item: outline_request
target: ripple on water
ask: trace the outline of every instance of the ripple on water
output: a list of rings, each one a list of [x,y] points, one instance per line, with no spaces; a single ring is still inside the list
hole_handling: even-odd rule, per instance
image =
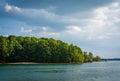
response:
[[[17,65],[11,66],[13,65],[9,66],[0,66],[0,81],[120,81],[120,62],[105,62],[99,63],[100,62],[96,63],[88,63],[81,65],[77,64],[79,65],[33,65],[35,66],[31,65],[23,65],[15,66]]]

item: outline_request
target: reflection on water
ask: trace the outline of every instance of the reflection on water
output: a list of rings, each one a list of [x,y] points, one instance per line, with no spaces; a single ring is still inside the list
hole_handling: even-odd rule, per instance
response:
[[[57,73],[66,72],[66,70],[42,70],[44,71],[40,70],[42,71],[33,71],[36,72],[41,72],[45,73],[43,72],[48,73],[56,73],[59,72]]]
[[[0,81],[120,81],[120,62],[101,62],[95,63],[96,62],[92,63],[78,64],[47,64],[28,65],[0,65]]]

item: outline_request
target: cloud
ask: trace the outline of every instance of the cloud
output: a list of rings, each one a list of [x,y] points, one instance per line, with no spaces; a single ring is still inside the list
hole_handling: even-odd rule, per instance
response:
[[[41,16],[42,17],[43,16],[47,18],[48,17],[52,17],[50,16],[54,17],[56,15],[52,13],[47,11],[48,10],[42,9],[38,9],[26,8],[22,8],[12,5],[6,4],[5,7],[5,11],[10,13],[11,12],[18,12],[15,14],[19,16],[20,15],[28,17],[32,18],[31,17],[35,18],[33,17],[40,17]]]
[[[23,27],[21,27],[21,32],[24,33],[32,33],[33,30],[31,29],[26,29]]]
[[[27,29],[24,28],[26,27],[21,27],[21,31],[20,29],[21,34],[24,34],[28,36],[32,36],[43,37],[54,37],[59,36],[59,32],[54,32],[51,28],[44,26],[37,26],[39,27],[35,26],[37,27],[33,27],[30,29],[25,28]]]
[[[57,35],[62,36],[70,36],[75,37],[81,39],[92,40],[109,39],[116,35],[119,35],[119,30],[120,32],[118,25],[115,24],[120,22],[120,7],[119,2],[114,2],[114,3],[104,6],[99,7],[90,11],[80,12],[77,13],[77,17],[75,12],[72,13],[72,15],[68,14],[69,15],[61,15],[57,14],[54,12],[50,11],[50,9],[53,9],[57,7],[51,7],[47,9],[42,9],[44,8],[39,9],[27,8],[22,8],[12,5],[10,5],[6,4],[5,7],[6,12],[13,14],[11,13],[14,12],[18,12],[13,15],[20,16],[18,17],[22,18],[22,21],[28,23],[28,24],[35,23],[35,26],[37,22],[40,26],[43,23],[48,23],[53,24],[57,23],[57,25],[58,27],[52,25],[52,26],[47,27],[41,26],[41,31],[38,32],[42,34],[40,35],[49,36],[53,36]],[[33,30],[26,30],[23,28],[22,27],[22,32],[33,32]],[[58,29],[60,27],[62,28],[62,31],[53,31],[54,29]],[[88,13],[91,15],[86,17],[86,15],[88,15]],[[83,15],[84,17],[81,17],[81,13]],[[59,25],[63,24],[61,25],[63,26],[59,26]],[[85,14],[83,14],[84,12]],[[24,19],[25,17],[25,21]],[[74,14],[76,15],[73,15]]]
[[[6,12],[11,12],[9,11],[16,12],[21,12],[21,8],[20,8],[16,6],[12,6],[8,4],[6,4],[5,7]]]
[[[47,31],[48,29],[48,28],[44,26],[45,27],[42,27],[43,32],[44,31]]]
[[[58,36],[60,34],[57,32],[50,32],[46,31],[48,32],[43,31],[45,32],[40,32],[38,36],[41,37],[51,37]]]
[[[59,32],[53,32],[53,30],[48,27],[43,26],[42,28],[41,26],[42,31],[39,32],[38,36],[41,37],[49,37],[58,36],[59,34]]]
[[[17,15],[17,19],[20,20],[20,19],[25,22],[31,24],[33,23],[34,22],[40,25],[40,21],[42,20],[42,22],[47,22],[45,21],[49,22],[53,22],[54,24],[54,22],[59,23],[77,23],[81,21],[81,20],[76,18],[64,15],[59,15],[51,11],[57,7],[51,7],[51,6],[45,9],[43,8],[39,9],[27,8],[21,8],[17,6],[6,4],[5,7],[5,11],[7,12],[11,15],[14,15],[16,17]],[[31,23],[31,19],[33,22]],[[11,17],[14,18],[13,16]]]
[[[114,2],[116,3],[113,3],[109,5],[100,7],[94,10],[92,11],[94,12],[92,12],[94,16],[93,16],[90,18],[86,19],[86,23],[85,25],[82,29],[82,31],[85,31],[80,33],[84,33],[81,35],[83,35],[89,39],[90,40],[106,39],[114,38],[113,37],[113,35],[120,35],[118,34],[120,30],[119,31],[119,26],[115,23],[119,23],[118,22],[120,19],[120,13],[119,15],[120,11],[120,6],[118,2]],[[108,33],[114,34],[112,35],[108,35]]]
[[[70,26],[66,27],[66,28],[65,32],[71,34],[81,33],[82,30],[81,29],[79,26]]]
[[[8,12],[13,8],[7,4],[5,6],[5,10]]]
[[[118,37],[120,36],[120,31],[119,26],[115,23],[119,23],[118,22],[120,19],[120,6],[118,2],[114,2],[116,3],[113,3],[109,5],[100,7],[95,9],[91,12],[93,16],[92,16],[88,18],[84,18],[86,19],[76,21],[77,22],[83,21],[84,25],[85,26],[77,25],[71,25],[65,26],[65,29],[63,31],[59,32],[59,34],[60,36],[65,38],[66,37],[71,39],[74,38],[77,40],[81,40],[81,39],[93,41],[92,40],[96,41],[99,40],[113,39],[115,36]],[[77,18],[75,19],[77,20]]]

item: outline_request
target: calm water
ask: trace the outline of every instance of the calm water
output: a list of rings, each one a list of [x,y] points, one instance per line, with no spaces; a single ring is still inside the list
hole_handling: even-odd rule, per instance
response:
[[[115,62],[116,61],[112,62],[103,62],[93,63],[77,64],[45,64],[29,65],[0,65],[0,81],[120,81],[120,60],[119,62]]]

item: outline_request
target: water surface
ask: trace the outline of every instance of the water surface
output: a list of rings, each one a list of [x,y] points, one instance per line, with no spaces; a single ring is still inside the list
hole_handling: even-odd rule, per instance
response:
[[[14,65],[8,64],[4,65],[0,65],[0,81],[120,81],[120,61],[113,61],[115,62],[110,61],[108,62],[96,62],[92,63],[78,64],[28,64]]]

